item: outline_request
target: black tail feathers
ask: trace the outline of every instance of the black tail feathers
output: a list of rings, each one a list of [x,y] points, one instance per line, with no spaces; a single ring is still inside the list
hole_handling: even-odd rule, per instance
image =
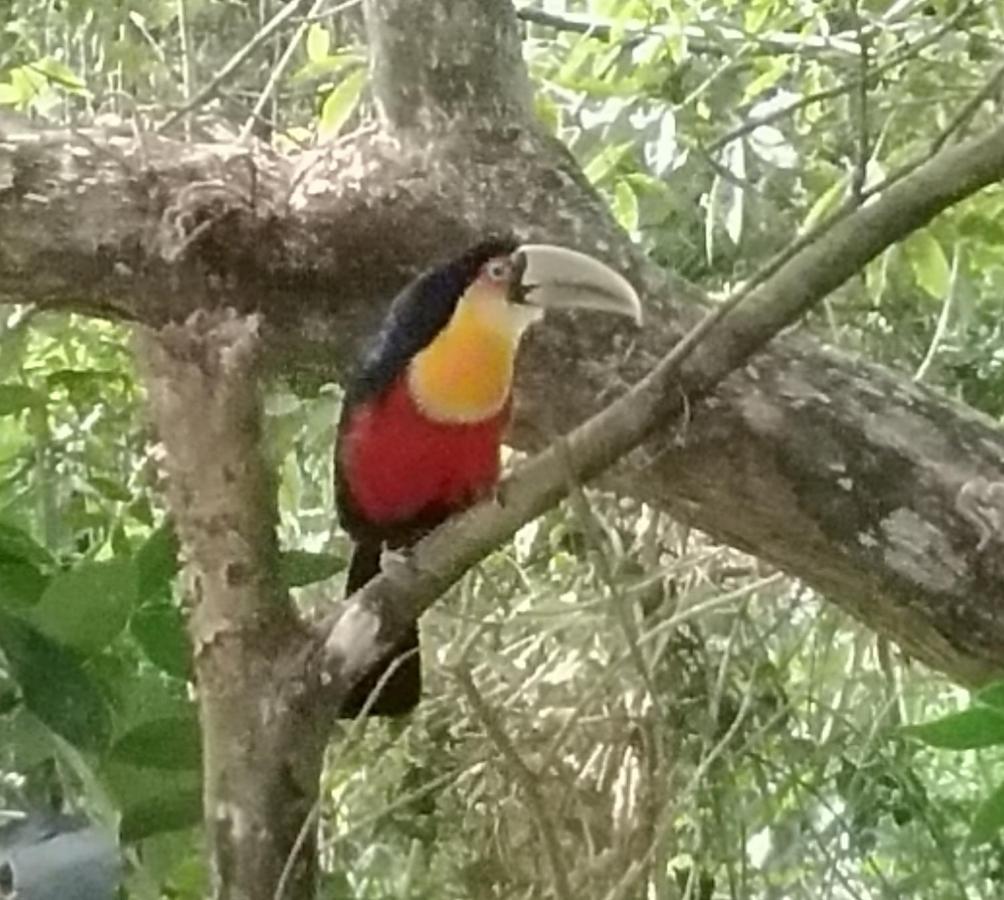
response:
[[[339,710],[339,718],[356,718],[385,673],[395,660],[401,659],[387,678],[368,711],[368,715],[392,717],[404,715],[412,711],[419,702],[421,691],[421,665],[417,622],[410,629],[403,640],[374,664],[364,677],[351,691]],[[381,544],[361,542],[355,545],[347,577],[346,594],[350,595],[380,573]]]

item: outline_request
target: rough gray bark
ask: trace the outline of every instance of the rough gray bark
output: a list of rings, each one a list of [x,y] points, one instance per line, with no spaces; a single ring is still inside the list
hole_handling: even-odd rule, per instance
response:
[[[257,325],[254,319],[198,314],[186,324],[140,334],[139,356],[145,371],[153,420],[163,443],[169,502],[184,550],[204,755],[204,810],[211,853],[213,896],[219,900],[271,900],[315,801],[327,731],[319,721],[316,708],[306,704],[302,670],[293,666],[306,635],[278,578],[278,550],[273,523],[276,517],[274,485],[260,448],[260,412],[256,372]],[[308,828],[294,863],[290,863],[286,897],[310,897],[314,873],[313,833]]]

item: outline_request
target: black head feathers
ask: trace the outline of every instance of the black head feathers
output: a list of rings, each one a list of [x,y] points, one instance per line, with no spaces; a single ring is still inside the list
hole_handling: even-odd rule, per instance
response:
[[[419,351],[426,347],[450,320],[460,298],[475,279],[485,263],[492,258],[512,254],[518,247],[517,239],[511,236],[489,236],[456,258],[428,269],[407,285],[394,299],[378,333],[364,354],[349,391],[348,402],[357,402],[380,392],[391,384]]]

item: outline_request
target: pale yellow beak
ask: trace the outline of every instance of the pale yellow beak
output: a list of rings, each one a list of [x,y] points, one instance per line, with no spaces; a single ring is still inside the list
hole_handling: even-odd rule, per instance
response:
[[[521,288],[524,302],[543,309],[582,308],[629,316],[640,326],[642,319],[641,301],[633,286],[621,275],[600,261],[583,253],[555,245],[541,244],[527,244],[519,247],[513,257],[521,273]]]

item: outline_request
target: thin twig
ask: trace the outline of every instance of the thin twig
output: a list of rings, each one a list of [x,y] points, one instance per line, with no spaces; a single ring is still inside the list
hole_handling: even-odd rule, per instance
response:
[[[181,57],[182,85],[184,104],[188,106],[192,101],[193,78],[191,46],[191,35],[188,19],[187,0],[176,0]],[[185,124],[185,141],[192,142],[191,122],[186,117]]]
[[[951,137],[956,136],[972,118],[985,101],[996,91],[1000,88],[1004,78],[1004,61],[994,69],[994,70],[981,89],[968,100],[932,143],[932,152],[937,153]]]
[[[960,253],[957,247],[953,255],[949,280],[938,321],[929,346],[924,358],[913,376],[914,382],[920,382],[926,375],[938,351],[947,329],[956,292],[960,260]]]
[[[864,28],[864,20],[859,4],[855,2],[855,14],[857,22],[859,49],[859,69],[857,98],[857,130],[856,153],[854,172],[851,182],[851,196],[858,206],[861,202],[861,197],[866,185],[870,154],[869,107],[868,102],[870,77],[869,73],[870,61],[869,43]]]
[[[252,110],[241,130],[238,141],[242,144],[247,140],[255,124],[261,120],[264,109],[280,81],[304,35],[323,7],[327,0],[316,0],[289,41],[285,50],[273,69]],[[360,5],[363,0],[346,0],[324,14],[325,18],[333,16]]]
[[[614,613],[625,639],[629,654],[653,702],[658,695],[651,671],[639,646],[639,631],[632,612],[633,606],[627,599],[627,593],[616,578],[606,549],[601,526],[579,479],[576,476],[566,441],[559,437],[556,444],[566,463],[570,504],[584,528],[593,547],[599,574],[610,592]]]
[[[469,670],[462,665],[453,670],[457,680],[490,738],[499,750],[526,795],[528,805],[536,820],[552,871],[555,894],[561,900],[573,900],[574,896],[570,886],[568,873],[563,861],[561,845],[535,774],[527,766],[510,740],[505,730],[498,721],[493,711],[484,700],[474,683]]]
[[[157,129],[158,133],[163,133],[215,95],[223,84],[228,80],[246,60],[267,41],[305,4],[308,0],[290,0],[287,4],[267,23],[239,50],[233,55],[212,80],[193,97],[164,121]]]
[[[813,92],[763,115],[751,118],[715,140],[707,148],[707,152],[713,154],[731,142],[748,134],[763,126],[772,124],[816,103],[835,98],[852,91],[860,86],[862,78],[855,78],[829,88]],[[873,80],[885,72],[902,64],[939,40],[953,29],[963,17],[971,12],[972,3],[965,3],[940,26],[929,34],[908,45],[871,71],[868,77]]]
[[[384,687],[401,665],[411,656],[418,652],[418,648],[412,648],[394,659],[380,677],[359,712],[353,720],[344,738],[339,744],[339,750],[330,767],[335,767],[346,750],[362,732],[369,719],[369,712]],[[312,830],[318,821],[322,799],[320,794],[312,805],[299,830],[296,838],[286,858],[273,895],[273,900],[283,900],[296,863]]]

